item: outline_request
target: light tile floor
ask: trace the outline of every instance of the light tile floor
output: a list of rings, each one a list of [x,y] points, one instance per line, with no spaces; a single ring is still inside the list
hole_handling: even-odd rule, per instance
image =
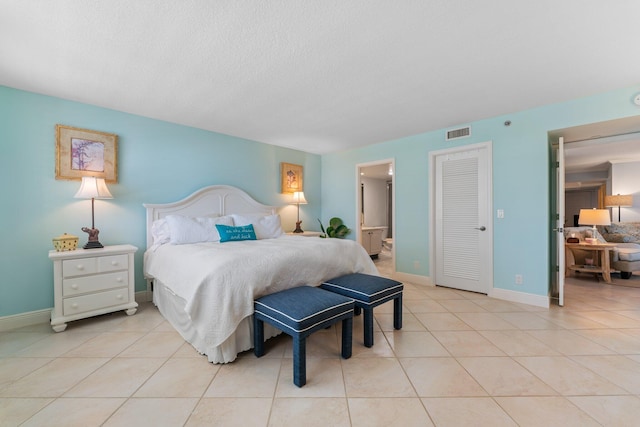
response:
[[[48,323],[0,333],[0,426],[234,426],[517,426],[640,426],[640,288],[605,285],[594,280],[568,280],[565,307],[540,308],[496,300],[475,293],[405,284],[403,330],[394,332],[391,302],[376,308],[375,346],[369,350],[362,345],[362,320],[355,318],[353,358],[344,361],[339,357],[339,331],[336,327],[316,333],[309,338],[307,361],[308,385],[299,389],[292,384],[291,340],[283,334],[269,341],[265,357],[257,359],[248,351],[231,364],[213,365],[184,342],[163,319],[151,302],[142,304],[137,314],[128,318],[123,312],[70,323],[65,333],[53,333]],[[388,257],[380,256],[380,271],[389,273]]]

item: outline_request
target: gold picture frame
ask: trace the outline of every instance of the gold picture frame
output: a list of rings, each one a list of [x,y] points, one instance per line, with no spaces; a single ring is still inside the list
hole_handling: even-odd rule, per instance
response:
[[[100,178],[104,178],[107,183],[117,183],[117,135],[108,133],[66,126],[57,124],[56,129],[56,154],[55,179],[64,180],[80,180],[84,176],[94,176]]]
[[[304,179],[303,176],[303,166],[294,164],[287,163],[281,162],[281,193],[288,193],[299,192],[304,191],[303,184]]]

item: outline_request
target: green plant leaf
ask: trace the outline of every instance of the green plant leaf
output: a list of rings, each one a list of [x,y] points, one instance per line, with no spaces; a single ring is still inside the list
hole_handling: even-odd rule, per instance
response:
[[[344,225],[342,219],[336,217],[332,217],[329,223],[329,226],[325,229],[322,224],[322,222],[318,219],[321,229],[324,234],[319,237],[339,238],[343,238],[351,232],[349,228]]]
[[[326,238],[327,236],[327,234],[324,228],[322,223],[318,217],[318,221],[320,225],[321,230],[323,234],[319,236],[322,238]]]
[[[350,233],[351,230],[344,225],[342,224],[336,228],[334,235],[338,238],[343,238]]]
[[[343,221],[340,219],[342,218],[334,217],[330,219],[329,225],[335,229],[336,229],[341,225],[343,225]]]

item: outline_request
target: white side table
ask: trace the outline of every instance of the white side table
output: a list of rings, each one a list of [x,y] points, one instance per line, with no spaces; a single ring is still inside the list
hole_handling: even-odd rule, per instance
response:
[[[138,248],[131,245],[115,245],[97,249],[81,249],[59,252],[53,250],[49,252],[49,257],[53,262],[54,286],[54,307],[51,313],[51,324],[54,331],[61,332],[67,328],[67,322],[121,310],[125,310],[127,315],[135,314],[138,305],[135,300],[134,255]]]

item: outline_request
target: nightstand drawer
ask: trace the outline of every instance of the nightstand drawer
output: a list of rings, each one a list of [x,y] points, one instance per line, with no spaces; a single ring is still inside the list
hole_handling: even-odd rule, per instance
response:
[[[96,273],[98,271],[97,258],[90,257],[92,258],[81,258],[69,260],[63,260],[62,263],[63,277],[71,277]]]
[[[63,279],[63,295],[64,297],[111,289],[128,286],[128,271],[121,271],[118,272],[81,277],[69,278]]]
[[[63,304],[63,315],[68,316],[93,310],[106,308],[110,306],[122,305],[128,302],[128,290],[127,287],[103,292],[64,299]]]
[[[123,270],[128,270],[128,257],[125,253],[121,255],[106,256],[98,258],[98,272],[105,272]]]

